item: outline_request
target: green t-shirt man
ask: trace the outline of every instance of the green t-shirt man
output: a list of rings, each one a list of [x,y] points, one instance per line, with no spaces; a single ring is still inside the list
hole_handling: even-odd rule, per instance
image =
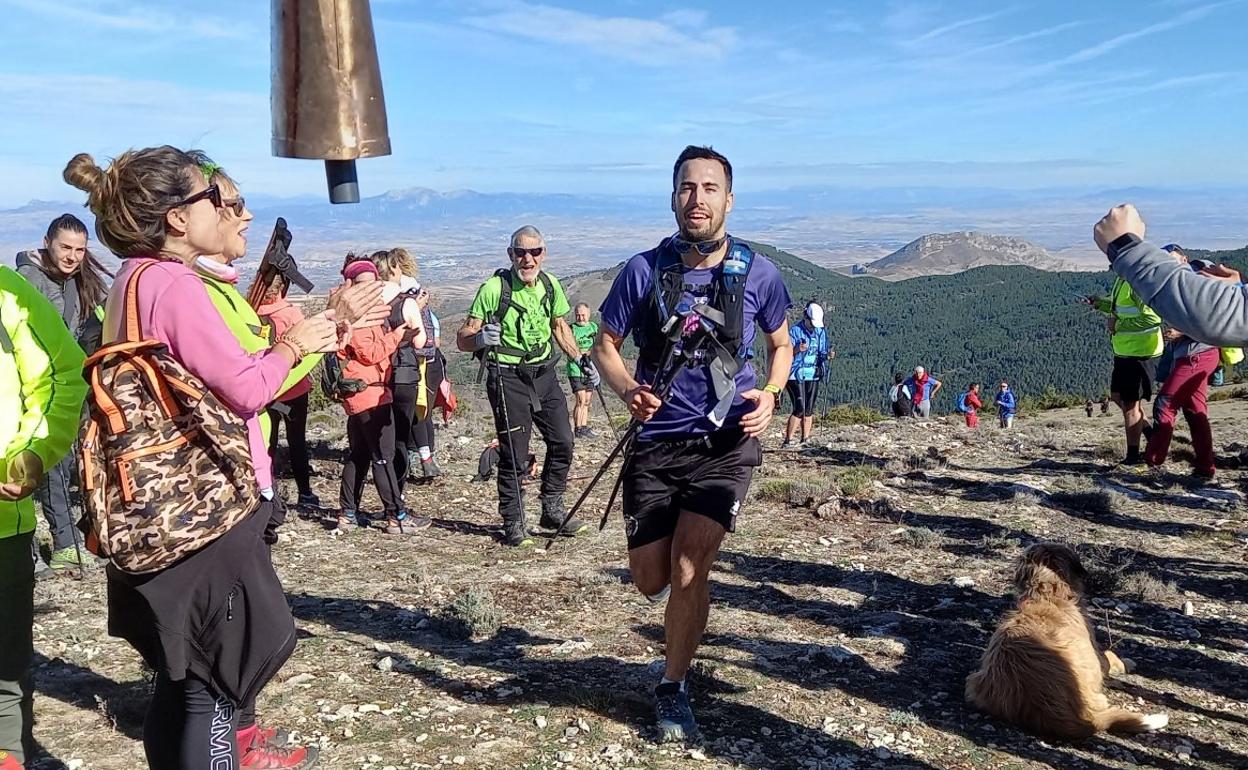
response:
[[[551,324],[552,318],[564,317],[571,309],[563,288],[555,276],[546,272],[554,293],[549,309],[545,302],[546,289],[540,277],[531,287],[524,284],[512,270],[511,307],[504,318],[494,318],[502,327],[500,349],[497,356],[500,363],[509,364],[522,363],[522,357],[513,353],[503,352],[502,348],[529,351],[524,363],[538,363],[550,358],[553,343]],[[498,276],[491,276],[479,288],[468,313],[469,317],[486,322],[497,313],[501,297],[503,279]]]
[[[588,321],[584,324],[574,323],[570,325],[578,349],[583,355],[591,350],[599,330],[597,323],[593,321]],[[567,373],[569,378],[583,378],[585,374],[576,361],[570,360],[567,365]]]

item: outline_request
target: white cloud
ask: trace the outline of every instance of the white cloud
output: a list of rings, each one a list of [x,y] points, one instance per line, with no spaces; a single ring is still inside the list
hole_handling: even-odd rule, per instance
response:
[[[963,19],[934,28],[910,40],[907,44],[917,44],[943,36],[960,29],[985,23],[1010,13],[1010,9],[1006,9],[990,13]]]
[[[599,55],[651,66],[658,66],[693,57],[721,58],[739,39],[732,27],[707,27],[705,14],[679,10],[659,19],[598,16],[583,12],[546,5],[515,3],[496,13],[466,18],[465,23],[475,28],[543,43],[588,49]],[[697,27],[686,32],[681,27]]]
[[[203,38],[233,40],[254,40],[256,35],[241,24],[224,18],[172,13],[154,7],[130,3],[105,3],[77,0],[0,0],[0,5],[18,9],[31,14],[113,31],[152,33],[190,33]]]

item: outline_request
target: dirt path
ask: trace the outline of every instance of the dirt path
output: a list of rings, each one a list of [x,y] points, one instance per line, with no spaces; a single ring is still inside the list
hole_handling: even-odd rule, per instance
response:
[[[649,664],[662,656],[662,609],[650,605],[629,586],[619,514],[604,531],[543,549],[505,550],[496,543],[493,486],[467,483],[488,428],[479,408],[440,436],[447,477],[408,496],[438,521],[428,536],[398,541],[365,529],[339,537],[312,511],[286,524],[275,553],[303,637],[293,658],[260,700],[263,722],[290,727],[322,748],[322,767],[380,770],[448,765],[484,768],[985,768],[1248,768],[1248,565],[1248,538],[1238,469],[1222,473],[1230,489],[1210,493],[1175,485],[1164,490],[1112,467],[1118,423],[1073,411],[1045,413],[1008,434],[985,428],[974,436],[952,422],[824,429],[821,449],[768,453],[738,533],[729,538],[713,578],[711,624],[691,682],[705,742],[693,750],[655,746],[649,733]],[[1093,614],[1105,641],[1140,665],[1109,694],[1112,702],[1145,712],[1166,710],[1172,721],[1163,733],[1136,739],[1102,737],[1076,745],[1045,743],[974,714],[962,702],[962,683],[1009,600],[1011,562],[1026,544],[1046,537],[1081,544],[1101,590]],[[36,600],[37,735],[51,755],[36,766],[126,770],[144,766],[140,741],[148,685],[134,653],[105,634],[104,581],[98,572],[82,582],[63,577],[39,585]],[[1242,447],[1229,446],[1248,426],[1245,403],[1214,404],[1214,427],[1223,456],[1237,461]],[[573,477],[587,477],[610,444],[601,438],[578,446]],[[322,501],[337,497],[332,440],[316,463]],[[596,519],[608,490],[604,485],[590,516]]]

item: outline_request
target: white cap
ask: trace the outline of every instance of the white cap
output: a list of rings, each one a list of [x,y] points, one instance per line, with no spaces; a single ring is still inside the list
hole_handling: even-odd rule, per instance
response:
[[[823,309],[819,304],[812,302],[805,307],[805,315],[811,322],[814,328],[824,328],[823,313]]]

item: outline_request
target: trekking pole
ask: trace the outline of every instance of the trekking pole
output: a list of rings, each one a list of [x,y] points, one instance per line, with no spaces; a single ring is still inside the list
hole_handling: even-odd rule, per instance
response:
[[[549,536],[545,549],[549,550],[566,525],[575,515],[599,481],[606,473],[615,459],[629,444],[644,424],[634,416],[630,421],[623,435],[611,451],[571,509],[566,514],[556,531]],[[680,337],[671,338],[656,373],[651,392],[662,401],[666,397],[679,373],[691,359],[693,355],[706,339],[704,334],[696,340],[687,345],[681,355],[680,365],[672,366],[671,361],[675,351],[675,343]],[[622,471],[614,488],[600,528],[605,527],[605,522],[622,480]],[[673,318],[683,319],[682,315]]]
[[[615,426],[604,395],[601,390],[601,386],[595,388],[604,412],[604,414],[613,433],[618,441],[620,437],[619,429]]]
[[[503,440],[506,439],[510,456],[517,501],[520,508],[520,520],[523,525],[525,514],[523,492],[523,485],[521,481],[518,463],[512,442],[512,428],[510,423],[506,400],[507,396],[503,381],[502,371],[498,361],[497,346],[490,346],[483,356],[477,382],[481,382],[481,374],[485,369],[488,361],[492,368],[496,383],[499,400],[499,409],[503,418],[504,434],[500,439],[500,454]]]

